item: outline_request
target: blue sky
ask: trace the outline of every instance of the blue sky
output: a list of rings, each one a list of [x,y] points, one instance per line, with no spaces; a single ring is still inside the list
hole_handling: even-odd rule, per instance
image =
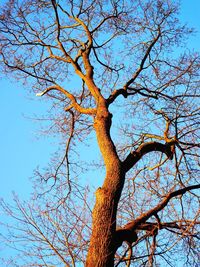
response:
[[[0,106],[0,119],[1,123],[0,132],[0,141],[1,153],[0,157],[1,167],[1,178],[3,186],[1,187],[0,196],[10,199],[13,190],[15,191],[24,197],[29,195],[31,188],[31,184],[29,180],[33,173],[33,169],[39,165],[45,165],[48,160],[52,146],[51,141],[53,141],[43,137],[38,139],[40,127],[39,123],[31,118],[34,117],[34,114],[40,115],[46,111],[47,105],[37,100],[39,99],[35,97],[30,98],[25,91],[21,88],[19,84],[9,81],[5,79],[1,79],[0,82],[1,87]]]
[[[48,135],[47,139],[43,137],[39,138],[40,123],[29,118],[34,116],[35,114],[39,116],[47,111],[47,105],[40,99],[28,93],[28,88],[22,88],[20,84],[15,81],[4,78],[0,78],[0,85],[1,89],[0,98],[0,143],[1,151],[0,156],[1,174],[2,186],[0,190],[0,197],[5,197],[10,199],[11,193],[13,190],[23,196],[27,196],[31,190],[31,184],[29,180],[33,173],[34,168],[38,166],[43,166],[47,163],[51,153],[56,149]],[[196,28],[199,32],[190,39],[189,47],[199,49],[200,37],[200,20],[199,16],[200,8],[200,0],[182,0],[182,20],[189,23],[189,25]]]
[[[12,200],[12,191],[14,191],[22,198],[28,198],[31,191],[31,183],[29,178],[33,176],[33,170],[38,166],[42,167],[46,165],[51,154],[56,148],[54,144],[54,140],[49,137],[45,138],[45,137],[38,138],[39,136],[40,123],[27,118],[30,117],[34,117],[34,114],[40,115],[45,113],[47,110],[47,105],[38,98],[28,94],[28,90],[23,89],[18,83],[1,77],[0,82],[1,89],[0,94],[0,146],[1,150],[0,157],[0,164],[1,168],[0,177],[1,181],[0,196],[9,202]],[[190,40],[189,46],[200,50],[199,46],[200,42],[200,20],[199,16],[200,8],[200,0],[183,0],[182,3],[182,15],[181,15],[183,22],[188,22],[189,25],[196,28],[199,32],[193,37]]]

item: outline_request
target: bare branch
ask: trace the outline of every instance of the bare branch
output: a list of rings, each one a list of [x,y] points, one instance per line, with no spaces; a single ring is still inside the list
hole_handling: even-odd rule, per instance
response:
[[[145,53],[144,57],[143,57],[139,67],[136,71],[131,79],[124,85],[124,89],[127,90],[130,86],[136,79],[145,67],[144,66],[144,65],[146,61],[146,60],[150,54],[152,49],[157,42],[161,35],[161,32],[159,27],[158,32],[157,36],[152,40],[152,41]]]
[[[172,160],[173,158],[173,153],[172,149],[176,142],[175,140],[170,140],[172,141],[165,144],[164,144],[154,141],[155,142],[150,142],[144,143],[141,145],[134,151],[129,154],[123,162],[123,167],[126,173],[144,156],[144,155],[151,152],[155,151],[161,152],[166,154],[168,158]]]
[[[174,191],[172,191],[166,195],[162,201],[156,206],[148,211],[143,213],[142,215],[127,224],[121,229],[117,230],[118,233],[118,230],[120,234],[120,238],[125,237],[129,234],[127,233],[135,232],[136,229],[149,229],[153,226],[151,225],[150,227],[148,223],[144,224],[150,217],[157,213],[165,208],[170,200],[175,197],[178,196],[182,195],[191,190],[199,189],[200,188],[200,184],[196,184],[198,185],[193,185]],[[170,225],[176,228],[177,228],[177,225],[175,224]],[[170,227],[169,225],[171,224],[168,224],[169,228]]]
[[[60,86],[58,85],[54,85],[47,88],[47,89],[40,93],[36,94],[38,96],[42,96],[49,92],[53,90],[56,90],[62,93],[68,98],[71,100],[72,104],[70,107],[70,108],[73,107],[79,112],[85,114],[94,115],[96,113],[96,109],[86,108],[81,107],[77,102],[75,96],[64,89]]]

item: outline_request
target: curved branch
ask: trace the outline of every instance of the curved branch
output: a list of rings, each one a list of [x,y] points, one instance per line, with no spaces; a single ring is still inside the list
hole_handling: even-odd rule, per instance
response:
[[[111,94],[107,99],[107,101],[108,105],[109,105],[114,102],[116,98],[120,95],[123,95],[124,98],[127,98],[128,94],[126,90],[122,89],[117,89],[119,90],[114,90]]]
[[[143,96],[151,98],[158,99],[157,93],[152,91],[153,90],[149,90],[146,88],[133,88],[127,87],[129,88],[117,89],[119,90],[114,90],[108,98],[107,101],[108,105],[114,102],[116,98],[120,95],[123,95],[124,98],[127,98],[129,96],[139,94]],[[128,89],[132,91],[131,92],[127,92]],[[142,92],[144,89],[147,93]]]
[[[128,172],[144,155],[150,152],[156,151],[160,152],[165,153],[170,160],[174,159],[173,158],[173,147],[176,143],[177,141],[173,139],[170,142],[163,144],[155,141],[151,142],[144,143],[136,150],[130,153],[127,157],[123,162],[122,165],[124,169],[125,172]]]
[[[57,26],[57,41],[61,51],[63,52],[65,56],[68,63],[71,63],[76,73],[83,79],[84,79],[84,74],[83,74],[79,65],[77,62],[75,62],[66,50],[63,44],[60,39],[61,30],[61,26],[58,12],[57,8],[57,4],[55,0],[51,0],[53,8],[54,8],[56,24]],[[52,56],[54,55],[51,52]],[[79,23],[79,21],[76,22]]]
[[[116,232],[118,239],[120,240],[119,243],[120,244],[124,241],[126,241],[127,237],[132,236],[136,229],[147,230],[151,229],[153,224],[145,223],[149,218],[165,208],[170,200],[175,197],[181,195],[182,195],[191,190],[198,189],[200,188],[200,184],[196,184],[198,185],[193,185],[182,188],[175,191],[173,191],[167,194],[164,198],[158,205],[146,212],[141,215],[131,222],[130,222]],[[168,227],[173,226],[174,228],[178,228],[177,224],[171,224],[173,225],[167,224],[163,224],[163,226]]]
[[[101,60],[100,60],[96,51],[96,49],[94,46],[93,49],[94,55],[98,63],[104,67],[108,70],[112,72],[117,72],[123,68],[124,67],[117,69],[113,68],[110,66],[106,64]]]
[[[153,39],[151,43],[147,49],[145,54],[141,61],[140,65],[136,71],[131,79],[124,85],[124,89],[127,90],[130,85],[132,84],[142,71],[145,67],[144,67],[146,60],[150,54],[152,49],[153,49],[154,46],[157,42],[161,35],[161,33],[160,29],[158,29],[158,33],[156,37]]]
[[[100,22],[91,32],[92,34],[100,28],[106,21],[110,19],[117,18],[117,16],[115,15],[109,15],[111,16],[104,17]]]
[[[65,96],[71,100],[72,104],[71,103],[70,108],[74,107],[77,111],[81,113],[86,114],[92,115],[96,113],[96,109],[92,108],[85,108],[79,105],[76,100],[75,96],[64,89],[60,86],[58,85],[55,85],[51,86],[46,89],[42,92],[41,93],[37,93],[36,96],[42,96],[50,91],[55,90],[59,91],[65,95]]]

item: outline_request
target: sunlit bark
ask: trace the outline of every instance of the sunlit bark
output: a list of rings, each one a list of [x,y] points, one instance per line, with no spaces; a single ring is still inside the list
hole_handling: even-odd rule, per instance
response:
[[[154,266],[155,260],[165,261],[158,256],[166,254],[167,262],[171,257],[167,254],[181,241],[186,242],[188,248],[186,258],[191,258],[196,264],[195,253],[199,215],[196,205],[199,201],[197,191],[200,187],[198,180],[199,164],[199,77],[200,58],[198,53],[174,53],[174,49],[182,43],[182,38],[186,37],[193,31],[181,25],[177,17],[178,5],[169,1],[148,0],[144,1],[65,1],[27,1],[10,0],[2,9],[0,17],[0,55],[2,72],[12,74],[30,85],[36,95],[50,100],[53,104],[49,119],[53,122],[54,134],[60,133],[65,141],[64,157],[59,161],[57,154],[45,174],[36,173],[42,188],[38,191],[38,185],[36,180],[36,195],[33,199],[33,204],[26,208],[15,198],[18,214],[13,213],[12,209],[2,202],[2,206],[7,213],[23,224],[24,229],[18,228],[26,236],[26,240],[36,244],[25,255],[37,262],[38,266],[62,266],[77,266],[80,262],[87,267],[140,266]],[[95,192],[95,203],[92,211],[87,185],[79,179],[81,171],[89,168],[77,159],[79,143],[90,143],[90,132],[94,132],[103,161],[105,175],[103,183]],[[118,117],[120,122],[115,124]]]

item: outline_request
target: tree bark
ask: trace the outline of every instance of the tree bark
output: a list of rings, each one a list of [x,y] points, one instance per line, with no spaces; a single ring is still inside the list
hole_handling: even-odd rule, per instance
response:
[[[118,246],[117,247],[116,232],[116,218],[117,208],[120,196],[123,188],[125,176],[125,172],[123,171],[121,162],[118,157],[115,147],[110,136],[110,131],[112,116],[109,112],[104,102],[98,108],[94,126],[96,131],[97,139],[105,164],[106,168],[106,175],[103,186],[97,189],[96,194],[96,201],[95,206],[93,210],[93,222],[92,233],[86,263],[86,267],[110,267],[114,266],[114,255]]]
[[[116,232],[116,214],[118,202],[118,197],[113,188],[109,189],[105,187],[101,187],[96,192],[96,203],[93,212],[93,227],[92,232],[86,265],[88,267],[110,267],[114,266],[114,255],[118,246],[117,247]],[[119,178],[119,176],[114,170],[111,176],[105,178],[107,179],[124,179],[122,176]]]

